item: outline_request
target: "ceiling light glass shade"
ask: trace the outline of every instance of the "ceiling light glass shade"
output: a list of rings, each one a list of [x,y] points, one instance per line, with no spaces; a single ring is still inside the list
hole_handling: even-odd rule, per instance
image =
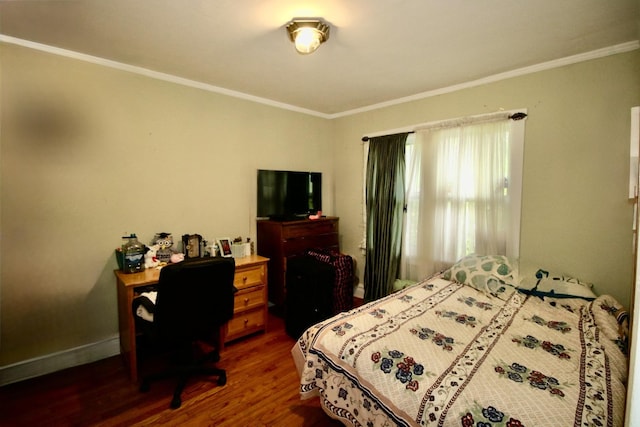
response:
[[[319,46],[329,38],[329,26],[325,23],[319,20],[292,20],[286,27],[290,39],[295,45],[296,50],[302,54],[308,54],[314,52]]]

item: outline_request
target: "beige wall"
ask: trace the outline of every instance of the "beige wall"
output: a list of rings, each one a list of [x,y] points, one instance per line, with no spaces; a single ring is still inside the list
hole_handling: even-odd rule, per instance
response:
[[[256,169],[261,168],[310,170],[323,172],[327,190],[324,195],[325,212],[333,214],[332,187],[331,125],[327,120],[220,95],[20,47],[0,44],[2,104],[1,174],[1,331],[0,366],[117,336],[117,324],[114,251],[125,232],[134,232],[147,244],[156,232],[171,231],[177,244],[184,233],[199,233],[206,238],[248,236],[255,238]]]
[[[341,218],[343,250],[352,254],[359,254],[358,246],[361,240],[362,149],[361,136],[377,132],[437,120],[525,107],[528,111],[525,140],[520,262],[526,274],[535,268],[542,267],[572,275],[594,283],[597,293],[610,293],[624,304],[629,303],[632,279],[632,205],[628,198],[630,107],[640,104],[640,53],[635,51],[519,77],[336,120],[335,182],[340,184],[336,196],[336,210]],[[364,261],[360,254],[358,261],[360,278]]]
[[[356,257],[361,278],[363,261],[358,248],[361,238],[362,148],[360,138],[366,134],[434,120],[515,108],[527,108],[521,255],[529,264],[561,270],[595,283],[597,292],[609,292],[627,304],[631,285],[631,205],[627,198],[629,126],[629,108],[640,103],[640,53],[636,51],[338,119],[326,120],[10,45],[0,45],[2,113],[0,148],[1,167],[0,367],[114,337],[117,333],[116,293],[112,269],[116,267],[113,251],[124,232],[136,232],[146,244],[157,231],[170,231],[177,241],[183,233],[199,233],[208,238],[219,236],[255,236],[255,170],[259,168],[318,170],[324,173],[324,207],[327,214],[340,216],[342,250]]]

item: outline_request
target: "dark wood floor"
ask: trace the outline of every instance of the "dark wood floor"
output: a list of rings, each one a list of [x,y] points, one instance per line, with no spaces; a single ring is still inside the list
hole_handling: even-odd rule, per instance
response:
[[[171,411],[169,404],[175,382],[171,380],[153,384],[149,393],[140,393],[137,385],[130,382],[119,356],[37,378],[5,386],[0,388],[0,426],[36,426],[45,425],[68,426],[131,426],[135,425],[254,426],[318,427],[325,426],[336,427],[342,425],[327,416],[320,407],[318,398],[302,401],[298,394],[298,377],[290,352],[295,341],[285,334],[283,320],[270,314],[268,331],[230,344],[223,351],[218,366],[227,370],[227,385],[220,387],[212,380],[198,379],[189,383],[184,391],[182,407]]]

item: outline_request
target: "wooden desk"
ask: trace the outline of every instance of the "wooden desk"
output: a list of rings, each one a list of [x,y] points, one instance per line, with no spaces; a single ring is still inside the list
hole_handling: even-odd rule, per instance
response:
[[[234,316],[221,330],[222,344],[255,332],[267,330],[267,307],[268,301],[267,292],[267,263],[270,259],[256,255],[247,257],[235,259],[235,269],[234,284],[238,291],[235,295],[234,302]],[[118,306],[120,341],[120,350],[130,374],[131,380],[136,382],[138,378],[135,323],[132,310],[133,298],[147,287],[158,284],[160,270],[153,268],[137,273],[127,274],[119,270],[114,271],[117,281]]]

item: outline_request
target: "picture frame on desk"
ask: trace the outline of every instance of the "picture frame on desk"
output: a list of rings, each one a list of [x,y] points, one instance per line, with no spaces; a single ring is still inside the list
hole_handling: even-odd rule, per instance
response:
[[[217,238],[216,241],[218,245],[219,250],[222,257],[232,257],[231,240],[232,239],[224,237],[226,238]]]

